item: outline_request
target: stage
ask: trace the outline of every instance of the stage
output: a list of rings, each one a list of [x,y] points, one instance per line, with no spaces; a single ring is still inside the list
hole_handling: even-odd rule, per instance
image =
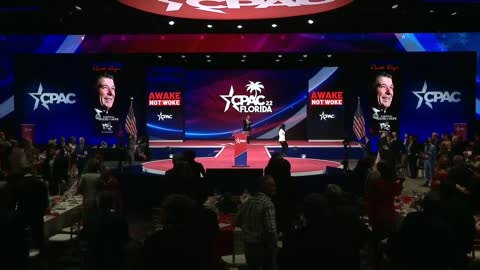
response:
[[[192,141],[183,142],[167,141],[150,141],[149,145],[153,160],[142,164],[142,170],[147,173],[159,175],[164,175],[167,170],[171,169],[173,165],[171,159],[172,155],[183,152],[184,150],[191,149],[197,153],[196,161],[202,163],[206,170],[213,169],[263,169],[267,165],[272,153],[281,151],[278,141],[270,140],[252,140],[248,146],[247,152],[248,160],[248,167],[234,167],[234,146],[233,142],[227,141]],[[345,158],[357,159],[361,157],[361,149],[360,145],[353,143],[345,147],[342,140],[337,141],[324,141],[318,142],[296,141],[289,141],[289,150],[286,159],[290,162],[292,176],[307,176],[325,174],[327,167],[337,169],[343,168],[342,164],[337,160],[344,160]]]

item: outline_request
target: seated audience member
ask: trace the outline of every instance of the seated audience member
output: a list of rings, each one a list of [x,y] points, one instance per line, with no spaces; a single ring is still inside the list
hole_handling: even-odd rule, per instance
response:
[[[180,269],[184,270],[191,269],[208,269],[208,265],[205,265],[204,253],[202,250],[201,237],[198,232],[196,219],[198,211],[197,203],[185,195],[175,194],[170,194],[164,201],[161,206],[161,221],[163,226],[163,230],[158,230],[145,240],[140,260],[140,264],[142,264],[142,269]]]
[[[97,197],[97,206],[98,210],[87,220],[83,234],[87,243],[87,264],[93,269],[126,269],[126,256],[124,249],[130,239],[128,229],[128,225],[125,219],[113,207],[114,198],[111,192],[107,191],[101,191]]]

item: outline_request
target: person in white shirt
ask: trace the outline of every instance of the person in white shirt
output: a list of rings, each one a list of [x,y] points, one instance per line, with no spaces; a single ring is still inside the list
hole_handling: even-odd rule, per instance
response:
[[[283,156],[286,156],[288,149],[288,144],[285,138],[285,131],[286,127],[285,124],[282,124],[279,129],[278,136],[279,134],[279,142],[282,147],[282,148],[281,152]]]

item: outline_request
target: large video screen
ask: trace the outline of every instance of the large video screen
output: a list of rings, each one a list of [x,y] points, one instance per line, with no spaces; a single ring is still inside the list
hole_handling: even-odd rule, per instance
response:
[[[305,138],[305,127],[296,129],[305,119],[305,111],[301,116],[304,105],[308,79],[313,70],[303,69],[243,69],[221,70],[198,70],[186,70],[185,75],[185,110],[186,114],[185,125],[185,138],[190,139],[213,138],[231,139],[234,133],[242,131],[243,120],[249,115],[252,122],[252,129],[251,134],[252,138],[265,139],[272,139],[278,136],[278,129],[283,122],[290,128],[289,137],[294,138]]]
[[[110,145],[118,143],[118,138],[125,136],[125,120],[131,104],[137,121],[142,124],[136,126],[140,133],[144,133],[145,72],[141,64],[141,59],[127,56],[118,56],[52,55],[21,55],[16,58],[15,67],[15,87],[16,91],[15,106],[17,116],[22,123],[35,124],[35,138],[37,142],[44,143],[53,138],[76,136],[86,138],[88,144],[98,144],[102,141],[106,141]]]
[[[433,132],[450,133],[456,123],[473,123],[475,118],[475,53],[410,53],[405,54],[344,54],[328,61],[318,60],[307,65],[259,66],[232,66],[225,68],[198,65],[159,63],[154,55],[19,55],[15,63],[15,113],[20,124],[35,124],[35,142],[45,143],[54,137],[84,136],[89,144],[98,144],[102,141],[113,144],[126,135],[125,121],[131,105],[134,112],[139,136],[148,135],[151,140],[232,139],[234,134],[242,131],[243,121],[249,115],[252,122],[251,139],[277,139],[279,125],[286,124],[288,140],[334,140],[353,139],[352,122],[359,101],[365,118],[367,134],[376,135],[383,131],[396,131],[402,133],[417,133],[422,140]]]

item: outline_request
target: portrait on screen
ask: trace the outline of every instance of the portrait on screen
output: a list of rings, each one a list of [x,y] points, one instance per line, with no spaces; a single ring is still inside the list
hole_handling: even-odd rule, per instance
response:
[[[115,106],[116,90],[116,86],[115,75],[110,73],[100,73],[95,76],[93,95],[94,97],[94,106],[93,110],[96,133],[106,135],[115,135],[119,125],[119,117]]]
[[[396,100],[400,96],[395,95],[398,88],[392,73],[382,71],[374,75],[372,84],[371,101],[371,108],[370,110],[372,127],[375,132],[392,131],[397,131],[398,129],[399,112]]]

